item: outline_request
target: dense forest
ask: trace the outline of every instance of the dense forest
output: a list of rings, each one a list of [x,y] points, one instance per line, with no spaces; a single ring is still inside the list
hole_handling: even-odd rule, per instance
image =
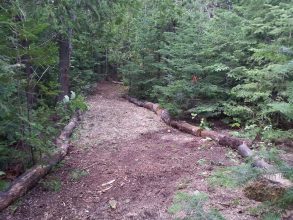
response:
[[[234,135],[258,141],[287,144],[292,146],[293,116],[293,4],[291,0],[120,0],[113,1],[108,0],[2,0],[0,6],[0,177],[9,174],[16,177],[28,168],[38,163],[55,148],[54,139],[77,110],[87,111],[86,97],[92,94],[98,82],[103,80],[123,82],[128,88],[128,94],[139,99],[156,102],[169,111],[170,115],[174,118],[188,121],[207,129],[220,129],[231,130]],[[0,189],[7,188],[7,182],[0,179]],[[292,178],[292,169],[290,174],[288,178]]]

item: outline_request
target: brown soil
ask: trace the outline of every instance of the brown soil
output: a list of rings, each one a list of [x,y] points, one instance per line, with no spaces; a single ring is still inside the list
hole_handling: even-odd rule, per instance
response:
[[[89,111],[84,114],[82,123],[73,135],[71,151],[62,164],[57,168],[41,183],[15,204],[11,206],[0,215],[0,219],[96,219],[100,220],[131,219],[174,219],[168,212],[175,193],[180,190],[191,192],[199,191],[209,194],[209,202],[206,208],[215,207],[228,219],[258,219],[251,215],[249,211],[259,203],[246,199],[240,189],[229,190],[220,188],[213,188],[208,185],[206,177],[221,164],[229,165],[240,159],[232,155],[230,150],[209,142],[173,129],[167,126],[153,113],[143,108],[138,107],[121,98],[124,87],[107,83],[98,84],[97,93],[88,99]],[[205,159],[205,164],[199,163],[201,159]],[[47,187],[50,182],[52,187]],[[82,170],[86,171],[81,174]]]

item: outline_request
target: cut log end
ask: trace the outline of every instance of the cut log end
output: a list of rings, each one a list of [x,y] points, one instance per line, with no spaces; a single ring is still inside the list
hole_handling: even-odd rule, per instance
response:
[[[162,120],[168,125],[170,125],[171,119],[171,117],[168,111],[169,110],[162,110],[160,115]]]

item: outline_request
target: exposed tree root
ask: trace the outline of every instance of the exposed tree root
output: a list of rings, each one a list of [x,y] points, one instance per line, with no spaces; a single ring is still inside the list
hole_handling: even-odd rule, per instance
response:
[[[72,118],[70,122],[65,127],[59,136],[56,140],[57,149],[51,156],[43,159],[43,164],[39,164],[34,166],[28,170],[23,174],[15,180],[12,183],[8,189],[4,192],[0,192],[0,211],[4,209],[20,197],[27,193],[28,190],[32,188],[35,184],[51,170],[53,166],[60,162],[66,155],[68,151],[69,145],[69,138],[72,133],[74,129],[78,124],[79,120],[79,113],[77,112]]]
[[[112,83],[116,84],[123,85],[123,82],[119,81],[116,81],[112,80]]]

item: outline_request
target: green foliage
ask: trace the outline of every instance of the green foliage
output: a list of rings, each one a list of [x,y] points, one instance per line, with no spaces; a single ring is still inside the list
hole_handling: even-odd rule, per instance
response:
[[[70,179],[73,181],[78,181],[83,177],[87,176],[88,174],[88,172],[84,170],[81,170],[78,169],[71,171],[70,175]]]
[[[12,204],[8,207],[9,213],[10,211],[13,215],[17,210],[21,205],[22,205],[23,201],[21,198],[17,200]]]
[[[9,182],[8,182],[4,180],[0,180],[0,191],[5,191],[8,187],[9,186]]]
[[[172,214],[176,219],[176,214],[183,211],[186,215],[187,216],[183,219],[190,220],[194,220],[192,219],[201,220],[207,219],[216,220],[224,220],[225,218],[221,216],[221,214],[216,210],[204,211],[203,206],[204,208],[204,204],[208,201],[208,197],[206,194],[199,192],[193,193],[195,194],[191,194],[184,192],[177,192],[174,197],[172,205],[169,207],[168,212]]]
[[[270,213],[266,214],[264,217],[263,215],[263,220],[281,220],[281,218],[280,214],[276,213]]]
[[[163,1],[163,3],[155,3],[156,8],[149,5],[149,1],[143,1],[138,7],[136,12],[126,19],[132,26],[127,26],[129,34],[121,39],[121,44],[128,45],[121,50],[117,49],[112,52],[123,54],[124,60],[121,70],[125,81],[129,86],[130,93],[140,98],[153,99],[169,110],[173,116],[185,117],[187,112],[196,114],[200,117],[229,117],[231,126],[238,127],[253,124],[263,127],[271,124],[274,128],[289,127],[292,122],[292,79],[292,60],[293,54],[292,43],[292,8],[287,0],[276,3],[269,1],[259,1],[257,5],[251,1],[240,1],[229,4],[221,1],[213,1],[213,7],[207,2],[199,1],[187,2]]]
[[[280,154],[283,152],[273,147],[268,148],[263,146],[258,150],[258,158],[263,159],[271,164],[275,165],[277,169],[273,171],[266,171],[266,170],[253,167],[253,162],[249,157],[246,162],[239,165],[224,168],[220,168],[214,172],[210,179],[210,183],[214,185],[218,184],[227,187],[237,187],[246,184],[249,180],[254,180],[265,174],[282,173],[285,177],[289,179],[293,179],[293,169],[285,162],[281,159]]]
[[[114,1],[100,0],[76,1],[72,0],[56,1],[32,1],[17,0],[0,2],[0,169],[5,170],[11,162],[22,161],[27,168],[40,160],[45,153],[49,155],[54,146],[53,139],[75,111],[86,111],[88,107],[84,96],[92,91],[96,81],[118,72],[129,87],[129,93],[140,98],[157,101],[175,117],[190,117],[202,120],[200,126],[205,129],[209,127],[206,121],[213,117],[225,119],[230,126],[245,130],[243,135],[240,129],[238,133],[247,137],[255,137],[259,134],[266,140],[275,140],[281,138],[292,138],[293,108],[293,46],[292,29],[293,11],[292,4],[289,0],[276,1],[272,0],[250,1],[226,1],[216,0],[202,1],[146,0],[130,1],[120,0]],[[69,72],[71,94],[65,95],[63,102],[57,102],[60,91],[60,39],[70,41],[70,63],[67,67]],[[256,170],[252,175],[244,164],[240,171],[235,168],[228,171],[232,177],[241,174],[244,178],[233,184],[239,184],[259,174]],[[289,178],[292,172],[285,165],[277,164]],[[219,173],[216,180],[223,178]]]
[[[220,168],[213,172],[209,179],[209,183],[214,186],[216,185],[226,187],[239,187],[244,185],[251,181],[259,179],[262,176],[268,174],[281,174],[289,180],[293,181],[293,171],[292,167],[285,163],[280,157],[280,150],[273,148],[268,149],[263,147],[260,150],[258,154],[258,158],[263,159],[273,165],[276,169],[272,170],[268,170],[260,169],[253,167],[251,159],[246,162],[248,163],[243,163],[240,165],[223,168]],[[289,187],[281,197],[274,201],[269,201],[256,208],[257,215],[261,215],[265,214],[262,219],[272,219],[277,218],[282,211],[288,208],[292,205],[293,201],[293,188]]]
[[[232,132],[230,133],[232,134],[239,137],[246,138],[254,139],[257,135],[261,135],[262,136],[262,140],[268,143],[273,142],[279,140],[288,140],[292,139],[292,129],[285,130],[277,129],[273,129],[271,125],[268,125],[264,127],[261,127],[256,124],[253,124],[245,126],[245,128],[241,130]]]
[[[279,129],[268,129],[264,131],[263,130],[262,136],[263,134],[263,139],[266,140],[273,141],[283,139],[288,139],[292,138],[292,137],[293,130],[291,129],[290,129],[286,131]]]
[[[185,100],[191,99],[192,89],[190,84],[185,81],[181,80],[181,81],[178,80],[168,86],[168,88],[165,88],[161,86],[158,86],[154,87],[153,97],[158,97],[159,102],[163,105],[162,106],[169,110],[170,113],[174,116],[179,115],[183,113],[183,109],[188,109],[188,104]]]
[[[105,51],[108,47],[107,44],[115,45],[111,41],[114,37],[109,35],[116,20],[121,16],[126,4],[122,1],[115,2],[104,1],[76,1],[68,0],[55,2],[51,1],[31,1],[18,0],[14,1],[1,1],[0,6],[0,168],[5,170],[13,163],[22,163],[27,167],[40,161],[44,154],[50,155],[51,151],[55,148],[53,141],[60,130],[76,110],[84,111],[88,109],[84,95],[91,92],[95,82],[103,77],[105,69],[110,68],[113,63],[105,62]],[[59,59],[60,39],[69,39],[72,44],[69,71],[70,89],[77,92],[76,97],[72,98],[72,93],[68,103],[57,103],[57,98],[60,93],[59,75],[60,67]],[[73,36],[69,30],[73,30]]]
[[[66,104],[71,112],[72,113],[76,112],[78,110],[82,111],[82,112],[87,110],[88,109],[88,105],[86,104],[85,97],[81,95],[76,95],[72,90],[71,92],[71,96],[68,100],[67,102],[66,98],[64,98],[63,103]]]
[[[41,184],[44,189],[48,191],[58,192],[60,191],[62,187],[62,183],[60,179],[56,178],[50,178],[52,179],[47,179],[42,181]]]
[[[201,116],[206,117],[210,117],[219,116],[220,113],[223,109],[223,105],[222,105],[219,103],[203,103],[203,104],[194,108],[189,109],[188,112],[195,113]]]
[[[291,206],[293,203],[293,188],[292,188],[288,190],[287,190],[284,195],[285,196],[281,197],[278,201],[276,201],[275,205],[276,205],[281,208],[290,208],[290,204]]]
[[[202,166],[206,164],[208,162],[204,159],[200,159],[196,162],[201,166]]]
[[[247,164],[245,163],[238,166],[236,166],[225,168],[220,168],[214,172],[212,176],[209,179],[210,184],[213,185],[218,185],[226,187],[238,187],[245,184],[249,181],[254,179],[254,180],[258,178],[262,172],[258,169],[254,168],[251,167],[251,164]]]

